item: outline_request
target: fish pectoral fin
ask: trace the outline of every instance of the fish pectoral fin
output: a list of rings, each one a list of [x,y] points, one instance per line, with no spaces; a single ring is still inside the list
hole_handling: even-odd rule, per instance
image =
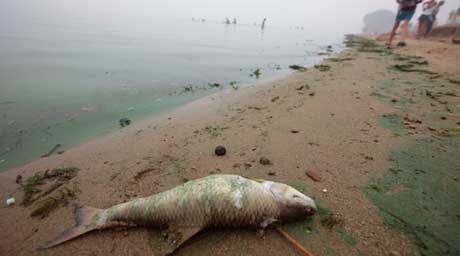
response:
[[[168,255],[172,253],[184,243],[203,229],[200,227],[187,227],[175,225],[170,225],[169,228],[162,231],[158,234],[158,232],[150,232],[150,244],[153,251],[154,251],[154,255]]]

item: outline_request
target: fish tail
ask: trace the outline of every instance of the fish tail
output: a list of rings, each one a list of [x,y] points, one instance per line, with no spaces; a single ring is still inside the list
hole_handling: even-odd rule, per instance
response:
[[[76,218],[76,225],[71,228],[66,230],[54,239],[42,245],[37,249],[45,249],[53,247],[70,240],[80,236],[84,234],[99,228],[103,227],[105,221],[101,215],[104,210],[96,208],[84,206],[77,206],[75,210]]]

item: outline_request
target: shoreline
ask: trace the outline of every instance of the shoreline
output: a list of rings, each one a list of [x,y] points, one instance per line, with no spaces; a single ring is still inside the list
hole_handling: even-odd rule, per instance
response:
[[[220,94],[227,94],[230,92],[236,92],[247,87],[258,86],[263,86],[269,84],[274,81],[286,78],[293,74],[295,71],[286,66],[286,71],[291,73],[275,75],[267,79],[261,78],[252,83],[248,83],[238,84],[238,90],[227,86],[208,94],[204,94],[195,99],[192,99],[196,96],[191,96],[192,100],[182,104],[157,111],[153,113],[141,116],[137,115],[133,118],[136,123],[142,123],[148,120],[152,121],[156,118],[176,111],[179,109],[184,108],[191,103],[210,97],[218,96]],[[52,146],[48,149],[44,149],[42,153],[34,158],[24,161],[19,164],[7,167],[7,169],[0,169],[0,173],[9,171],[20,167],[41,159],[43,155],[47,155],[51,149],[59,145],[59,151],[63,152],[100,138],[104,137],[116,132],[121,129],[118,125],[110,129],[98,130],[99,135],[83,136],[88,138],[73,141],[69,145],[58,143]],[[335,52],[330,55],[337,54],[341,52]],[[50,155],[56,155],[57,152],[54,152]],[[5,162],[0,162],[0,167],[3,163]],[[322,63],[320,61],[316,64]]]
[[[24,181],[38,171],[63,167],[76,167],[81,170],[65,186],[75,189],[75,195],[68,202],[102,208],[169,189],[186,181],[213,174],[234,174],[286,183],[315,198],[321,209],[312,221],[287,225],[287,231],[317,256],[335,253],[339,255],[405,255],[421,250],[410,232],[393,226],[380,209],[395,211],[392,204],[379,204],[387,197],[411,190],[398,184],[387,191],[381,180],[386,178],[394,166],[405,166],[391,152],[400,147],[426,137],[437,138],[442,131],[460,121],[456,108],[457,98],[453,96],[439,96],[438,101],[449,101],[444,105],[418,92],[428,86],[443,84],[457,73],[456,60],[460,55],[460,50],[454,46],[430,41],[410,41],[408,48],[387,52],[378,46],[347,49],[330,59],[323,60],[318,68],[313,67],[270,82],[206,96],[167,113],[135,123],[127,127],[71,148],[61,155],[55,155],[0,173],[1,201],[13,195],[18,203],[10,207],[0,207],[0,228],[5,231],[0,236],[0,253],[7,255],[72,255],[103,254],[124,255],[129,254],[150,255],[149,232],[146,228],[110,230],[90,234],[53,249],[39,252],[34,249],[74,223],[72,205],[61,204],[41,218],[30,216],[33,206],[20,206],[24,193],[16,182],[18,174]],[[258,238],[252,231],[238,230],[213,230],[204,232],[183,247],[174,255],[287,255],[296,255],[296,251],[273,230],[268,230],[264,238]],[[425,74],[400,72],[388,68],[402,61],[394,58],[406,58],[416,54],[430,63],[422,68],[439,73],[443,77],[432,80]],[[214,149],[218,144],[227,147],[227,156],[221,157],[214,156]],[[308,177],[307,172],[314,172],[322,178],[317,182]],[[261,157],[270,158],[271,165],[258,164]],[[433,121],[442,116],[447,118],[441,125]],[[446,92],[457,90],[446,85]],[[446,113],[446,105],[454,112]],[[415,194],[413,202],[420,202]],[[428,109],[433,115],[424,115]]]

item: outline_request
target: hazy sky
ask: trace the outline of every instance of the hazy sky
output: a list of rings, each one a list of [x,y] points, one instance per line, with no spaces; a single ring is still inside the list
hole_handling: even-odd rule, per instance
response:
[[[363,15],[378,9],[397,10],[396,0],[259,0],[0,0],[0,14],[4,19],[13,17],[13,21],[18,17],[28,17],[32,16],[39,19],[65,20],[78,19],[86,19],[92,22],[118,20],[132,20],[143,18],[161,18],[170,17],[188,19],[195,17],[202,17],[212,20],[222,20],[226,17],[231,18],[235,17],[242,23],[260,22],[264,17],[268,18],[269,25],[292,26],[300,25],[310,28],[326,29],[332,32],[360,32],[363,26]],[[447,0],[446,4],[442,9],[439,16],[440,21],[445,22],[448,11],[460,7],[460,0]]]

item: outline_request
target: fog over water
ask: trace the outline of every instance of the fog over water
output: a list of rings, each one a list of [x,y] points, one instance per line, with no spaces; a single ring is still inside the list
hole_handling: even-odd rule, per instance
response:
[[[225,17],[235,17],[243,23],[259,22],[265,17],[269,18],[270,23],[278,25],[300,25],[317,30],[324,29],[334,33],[355,33],[360,31],[362,27],[362,19],[365,14],[380,9],[397,10],[396,1],[390,0],[326,0],[316,1],[294,0],[234,0],[230,1],[218,0],[170,0],[166,1],[152,0],[17,0],[0,0],[0,26],[8,28],[10,22],[25,21],[32,19],[39,21],[60,22],[70,22],[74,20],[104,24],[113,22],[118,23],[135,24],[138,19],[149,18],[153,21],[182,18],[187,19],[194,17],[202,17],[213,20],[221,20]],[[460,7],[460,0],[447,0],[440,12],[439,19],[443,23],[446,19],[449,11]]]
[[[169,110],[224,88],[231,88],[230,83],[244,86],[290,73],[288,66],[294,64],[309,66],[319,62],[328,45],[332,45],[335,52],[340,50],[344,33],[359,33],[363,26],[363,15],[381,8],[396,10],[395,1],[371,0],[337,1],[273,0],[255,1],[181,0],[0,0],[0,171],[39,157],[58,144],[62,144],[61,150],[119,128],[118,119],[127,117],[135,122],[156,113]],[[237,25],[223,25],[224,18],[237,19]],[[448,5],[441,12],[441,19],[454,4],[448,0]],[[255,70],[261,70],[260,80],[252,74]],[[219,83],[221,88],[211,88],[208,83]],[[262,30],[260,24],[267,17],[266,29]]]

